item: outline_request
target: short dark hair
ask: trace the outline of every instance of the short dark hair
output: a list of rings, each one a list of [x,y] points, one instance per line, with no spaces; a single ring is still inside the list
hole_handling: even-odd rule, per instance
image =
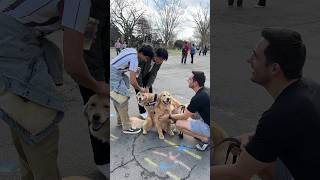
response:
[[[140,52],[144,54],[144,56],[147,56],[151,58],[151,60],[154,56],[153,47],[150,45],[144,45],[142,46],[138,49],[138,53],[140,53]]]
[[[278,63],[283,71],[285,77],[289,80],[303,77],[302,76],[302,71],[306,58],[306,48],[303,42],[299,33],[295,31],[287,29],[275,28],[264,28],[261,33],[262,37],[268,41],[269,43],[268,47],[265,49],[264,53],[266,57],[267,63]]]
[[[155,53],[155,57],[159,57],[165,60],[165,62],[168,58],[168,51],[164,48],[158,48]]]
[[[206,79],[204,72],[200,71],[192,71],[192,72],[194,76],[193,75],[193,80],[197,81],[200,87],[203,87]]]

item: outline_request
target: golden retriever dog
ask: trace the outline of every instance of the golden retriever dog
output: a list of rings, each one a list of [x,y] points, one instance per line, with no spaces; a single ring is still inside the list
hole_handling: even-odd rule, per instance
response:
[[[217,125],[215,121],[211,121],[211,127],[210,129],[212,138],[211,139],[211,144],[212,144],[214,148],[212,150],[211,148],[210,157],[211,157],[210,161],[211,165],[221,165],[225,163],[227,153],[228,145],[227,143],[220,144],[222,141],[228,137],[227,133],[220,127]]]
[[[84,111],[84,113],[88,120],[90,124],[89,129],[92,135],[103,142],[109,141],[109,136],[110,132],[109,125],[110,121],[109,110],[110,110],[109,101],[108,97],[103,97],[96,95],[92,95],[85,106]]]
[[[174,109],[179,108],[179,106],[182,104],[172,97],[170,93],[166,91],[162,91],[159,95],[158,100],[157,98],[157,103],[154,110],[154,120],[159,136],[160,139],[164,139],[163,130],[170,135],[174,135],[174,133],[170,122],[162,122],[158,119],[162,116],[167,114],[171,114]]]
[[[155,113],[154,112],[155,106],[157,102],[158,95],[154,93],[144,93],[138,92],[136,96],[138,104],[146,109],[148,115],[144,122],[142,128],[143,126],[143,134],[147,134],[147,130],[148,131],[152,128],[154,116]]]

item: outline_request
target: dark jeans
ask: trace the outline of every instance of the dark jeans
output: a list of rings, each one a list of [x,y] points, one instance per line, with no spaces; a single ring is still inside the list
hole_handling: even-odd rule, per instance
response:
[[[182,54],[184,55],[182,55],[181,63],[185,63],[184,64],[186,63],[187,55]]]
[[[92,147],[94,158],[95,164],[98,165],[103,165],[109,163],[110,163],[110,144],[107,142],[104,143],[100,140],[96,138],[90,134],[91,145]],[[91,96],[95,93],[91,90],[81,86],[79,86],[81,95],[83,99],[84,104],[86,104]],[[89,126],[89,123],[88,124]]]
[[[121,49],[120,48],[116,48],[116,50],[117,56],[121,51]]]
[[[206,56],[207,51],[203,51],[203,56]]]

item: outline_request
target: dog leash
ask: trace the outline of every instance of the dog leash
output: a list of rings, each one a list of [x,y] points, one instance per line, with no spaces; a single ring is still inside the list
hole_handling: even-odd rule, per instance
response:
[[[231,152],[233,148],[238,147],[236,148],[240,148],[240,145],[242,144],[238,144],[233,142],[228,146],[227,153],[227,155],[225,160],[225,164],[227,164],[227,161],[229,157],[230,153]],[[235,164],[237,160],[238,156],[239,155],[233,155],[232,164]]]
[[[225,160],[225,164],[226,164],[229,157],[230,153],[231,152],[233,148],[240,148],[241,144],[241,143],[238,139],[231,137],[227,138],[226,138],[222,140],[222,141],[215,145],[210,148],[210,150],[211,150],[217,147],[226,142],[231,142],[228,147],[227,152],[226,158]],[[233,155],[232,164],[236,163],[238,156],[239,155]]]

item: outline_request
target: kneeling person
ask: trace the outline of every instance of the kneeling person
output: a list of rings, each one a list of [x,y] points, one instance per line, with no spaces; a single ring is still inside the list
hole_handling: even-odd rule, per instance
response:
[[[204,72],[198,71],[192,71],[192,74],[188,78],[188,84],[189,88],[193,89],[196,94],[192,98],[188,106],[184,112],[179,114],[169,115],[165,115],[159,120],[164,121],[170,119],[176,122],[176,125],[179,130],[186,134],[201,140],[201,142],[195,146],[198,150],[203,151],[208,147],[210,135],[210,97],[209,88],[204,87],[205,81],[205,76]]]

